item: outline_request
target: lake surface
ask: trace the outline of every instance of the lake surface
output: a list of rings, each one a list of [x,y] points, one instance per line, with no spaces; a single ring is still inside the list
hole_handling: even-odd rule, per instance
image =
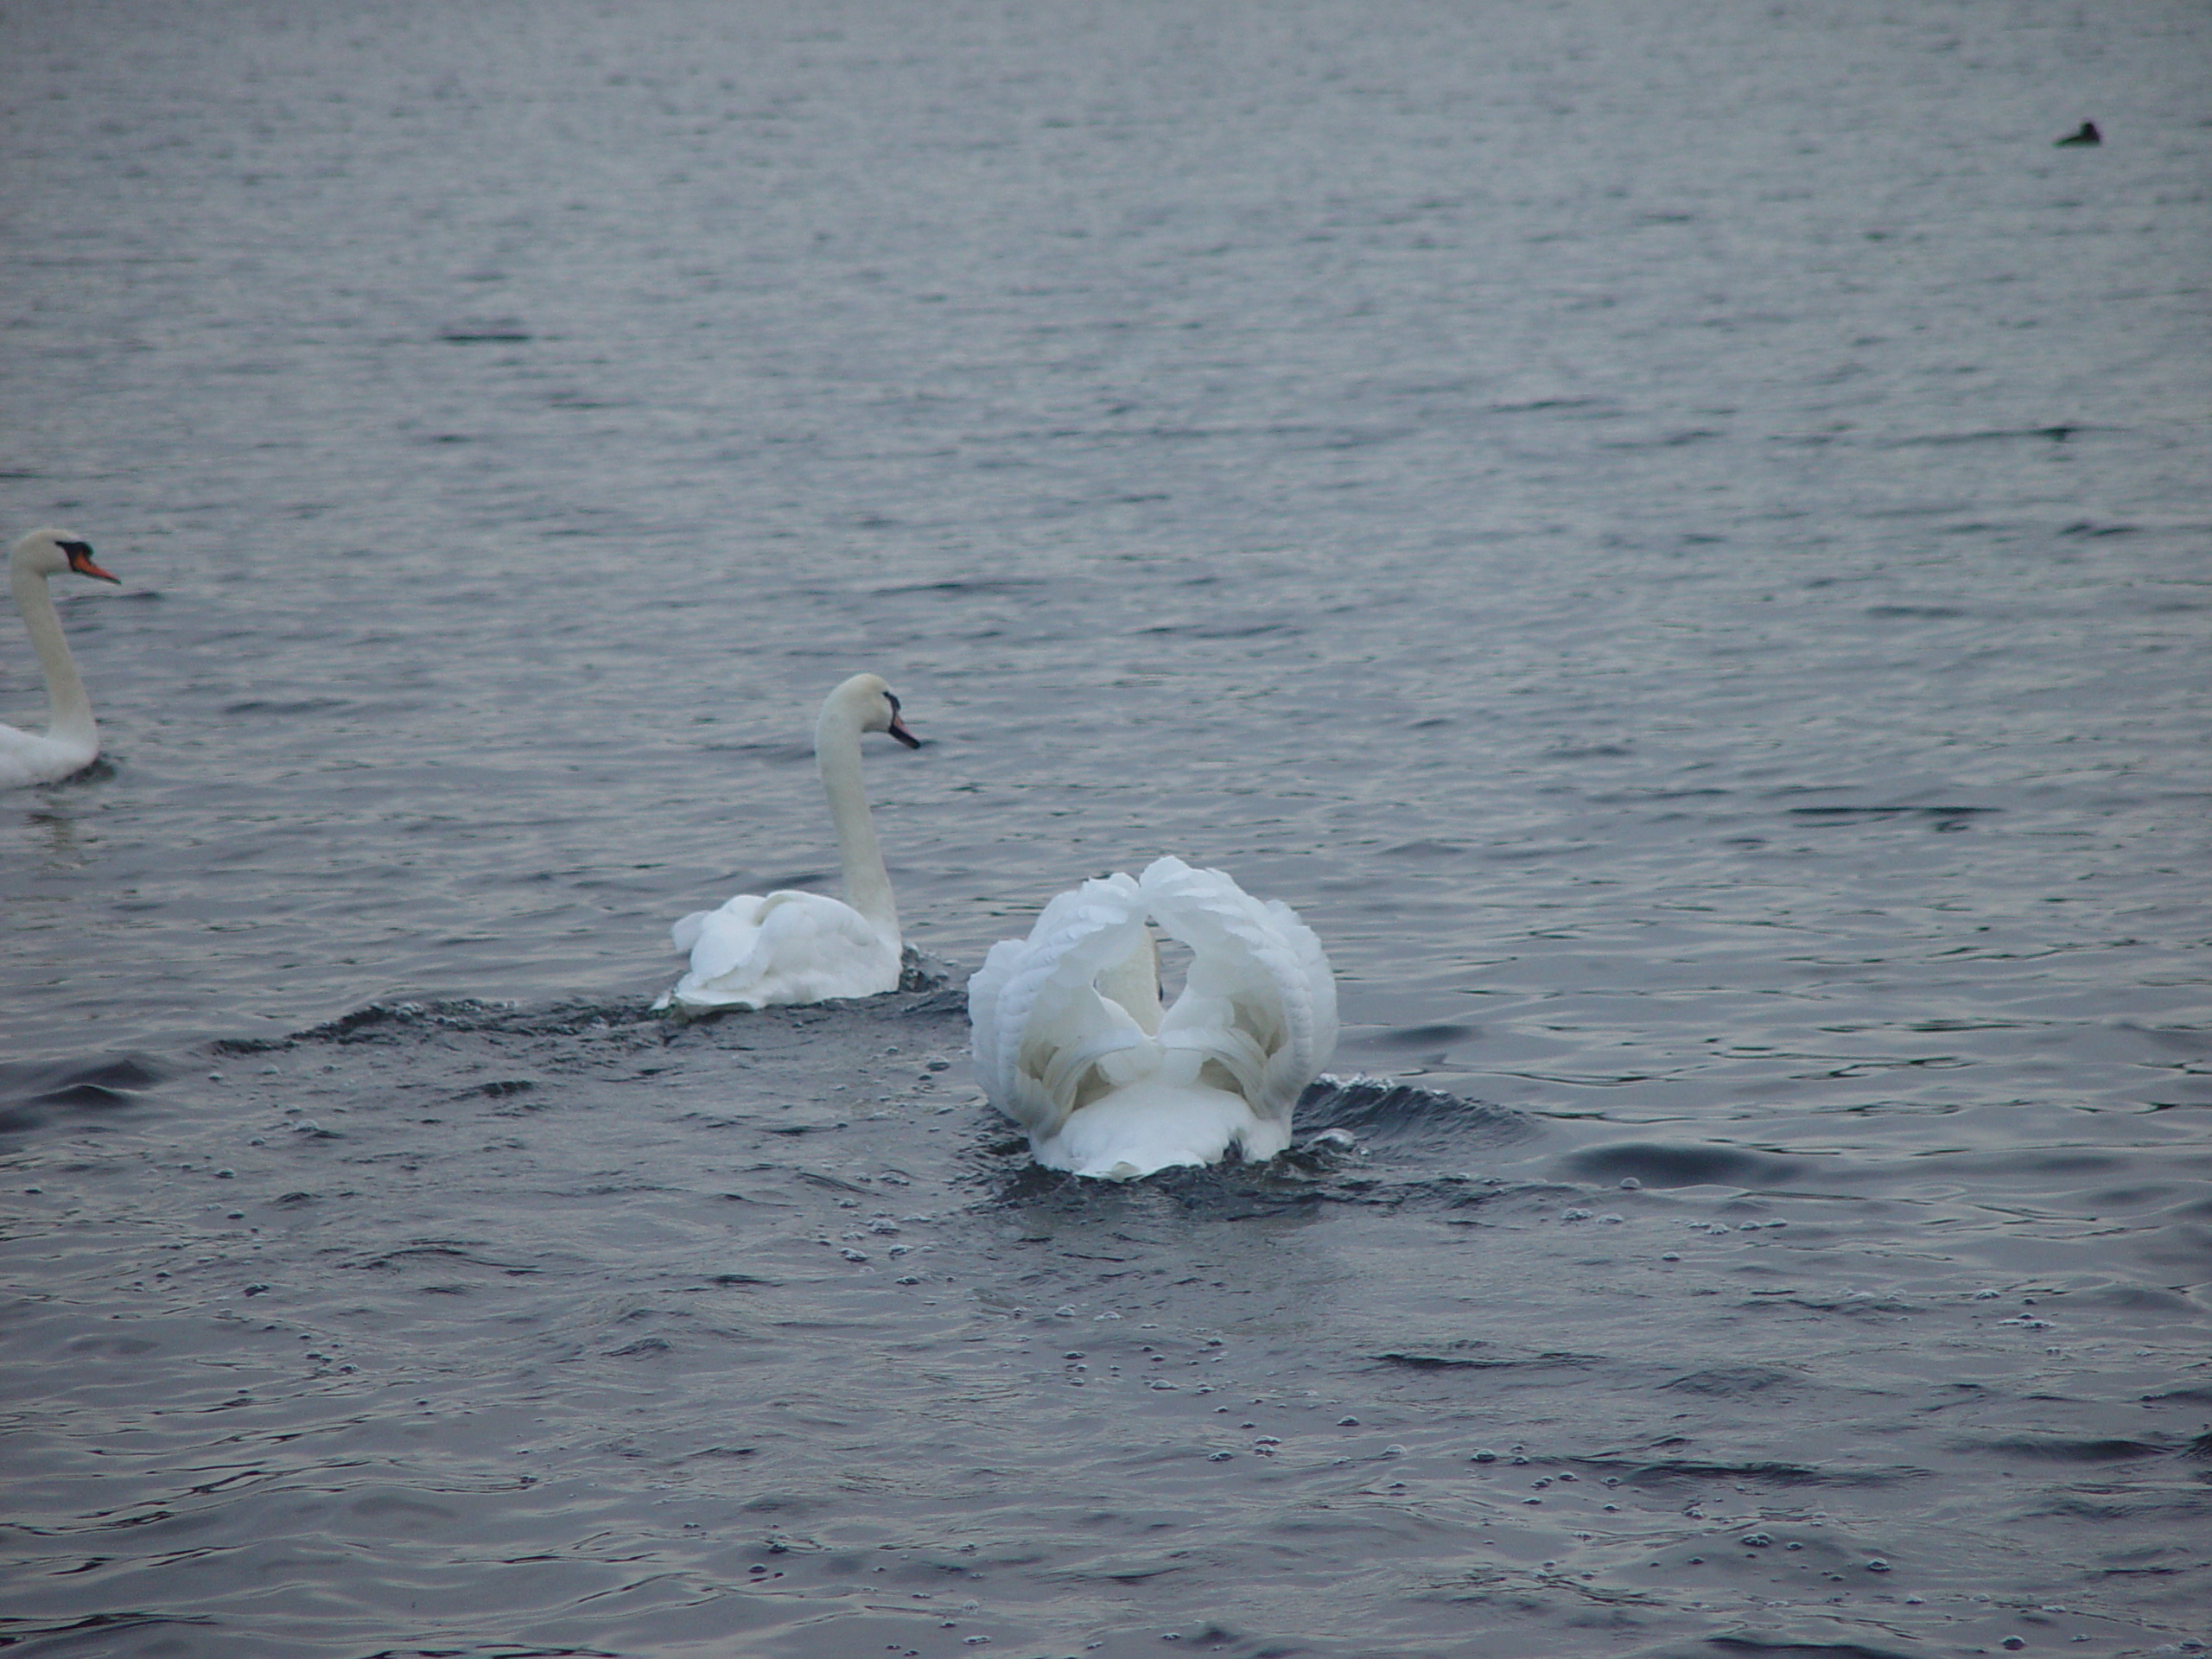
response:
[[[107,746],[89,773],[0,801],[0,1642],[25,1655],[1360,1655],[2177,1654],[2212,1641],[2212,17],[2200,6],[1249,5],[142,4],[0,12],[0,518],[80,531],[124,587],[56,588]],[[1055,891],[1172,851],[1297,908],[1337,966],[1345,1036],[1298,1122],[1358,1143],[1116,1188],[1042,1177],[971,1084],[959,985]],[[867,753],[878,824],[925,984],[873,1001],[668,1027],[644,1011],[679,971],[666,924],[734,892],[836,880],[808,740],[820,696],[856,670],[884,674],[927,748]],[[41,717],[28,642],[0,618],[0,719]]]

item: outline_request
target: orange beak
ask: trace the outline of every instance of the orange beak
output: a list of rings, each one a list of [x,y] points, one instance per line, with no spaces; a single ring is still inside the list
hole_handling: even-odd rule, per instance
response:
[[[76,573],[120,585],[120,579],[105,569],[95,562],[89,546],[80,543],[67,544],[65,550],[69,566]]]

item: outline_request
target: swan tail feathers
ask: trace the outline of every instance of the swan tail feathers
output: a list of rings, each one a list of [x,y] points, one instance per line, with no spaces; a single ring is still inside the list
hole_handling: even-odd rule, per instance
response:
[[[1288,1145],[1288,1127],[1255,1123],[1243,1098],[1222,1090],[1173,1084],[1155,1078],[1121,1089],[1073,1114],[1053,1136],[1032,1136],[1033,1154],[1043,1166],[1109,1181],[1138,1179],[1173,1166],[1202,1166],[1219,1162],[1233,1151],[1255,1161],[1273,1157]]]

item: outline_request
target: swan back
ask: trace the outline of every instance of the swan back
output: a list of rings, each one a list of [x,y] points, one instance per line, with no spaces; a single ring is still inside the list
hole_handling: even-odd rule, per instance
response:
[[[1296,1099],[1332,1050],[1338,1029],[1333,979],[1319,941],[1286,905],[1255,900],[1222,871],[1195,869],[1173,857],[1157,860],[1137,880],[1120,874],[1089,881],[1049,902],[1027,939],[999,942],[969,986],[976,1069],[992,1101],[1027,1131],[1039,1161],[1085,1173],[1127,1177],[1175,1164],[1213,1162],[1234,1146],[1259,1159],[1286,1147]],[[1192,951],[1184,987],[1171,1008],[1159,1007],[1153,927]]]

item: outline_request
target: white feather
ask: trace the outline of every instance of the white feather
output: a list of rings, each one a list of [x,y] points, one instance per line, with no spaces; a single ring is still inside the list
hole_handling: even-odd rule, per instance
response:
[[[860,737],[866,732],[887,732],[911,747],[920,747],[900,721],[897,702],[880,677],[864,673],[843,682],[826,699],[816,729],[817,761],[840,852],[846,900],[796,889],[735,896],[715,910],[691,912],[671,925],[671,942],[690,957],[689,971],[652,1006],[694,1013],[725,1007],[752,1008],[874,995],[897,988],[900,975],[901,935],[893,891],[877,842],[861,779]]]
[[[1171,1166],[1212,1164],[1233,1150],[1262,1160],[1286,1148],[1297,1098],[1333,1050],[1337,1030],[1334,983],[1320,942],[1286,905],[1256,901],[1222,871],[1198,870],[1171,856],[1156,861],[1136,880],[1118,873],[1056,896],[1024,939],[995,944],[968,988],[976,1072],[993,1102],[1027,1132],[1034,1157],[1046,1166],[1115,1179],[1134,1179]],[[1160,1008],[1153,926],[1192,950],[1185,987],[1171,1008]]]
[[[49,719],[46,731],[32,732],[0,723],[0,788],[60,781],[85,768],[99,754],[99,737],[91,704],[72,658],[48,583],[48,577],[72,570],[112,582],[118,580],[93,562],[89,546],[70,531],[48,527],[30,531],[14,546],[10,561],[11,591],[41,664],[48,695]]]

